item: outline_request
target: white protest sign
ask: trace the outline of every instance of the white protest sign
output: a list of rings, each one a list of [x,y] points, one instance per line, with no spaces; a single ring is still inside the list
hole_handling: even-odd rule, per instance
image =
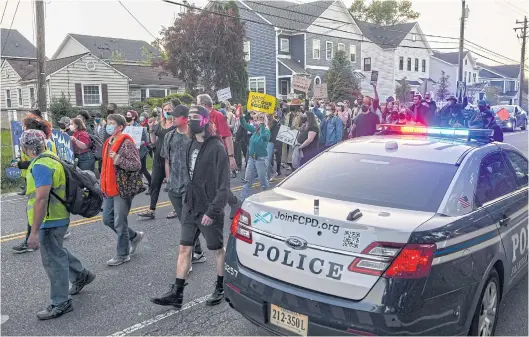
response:
[[[141,145],[142,134],[143,132],[143,127],[139,126],[128,126],[124,129],[123,133],[128,135],[131,136],[135,144],[137,149],[139,149]]]
[[[373,85],[377,85],[379,72],[373,70],[371,73],[371,77],[370,84]]]
[[[322,84],[314,85],[314,98],[317,99],[323,99],[328,98],[327,88],[327,84],[325,83],[320,83]]]
[[[296,90],[306,93],[309,89],[311,82],[312,82],[310,78],[308,77],[298,75],[294,75],[293,77],[292,84],[293,89]]]
[[[232,98],[231,90],[230,87],[226,87],[228,88],[221,89],[217,91],[217,97],[219,102],[223,102],[228,100]]]
[[[299,132],[298,130],[292,129],[284,125],[281,125],[277,136],[276,140],[286,144],[289,145],[293,146],[296,142]]]

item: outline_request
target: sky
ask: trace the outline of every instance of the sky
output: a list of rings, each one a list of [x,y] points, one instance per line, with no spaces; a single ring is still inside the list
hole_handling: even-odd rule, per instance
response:
[[[146,31],[127,11],[118,0],[45,0],[46,56],[51,57],[68,33],[72,33],[142,40],[152,42],[159,33],[162,26],[169,26],[180,11],[180,7],[157,0],[120,0],[125,6],[147,29]],[[487,58],[509,64],[520,62],[521,43],[513,29],[516,25],[516,20],[523,20],[524,15],[529,15],[529,0],[466,0],[470,13],[466,23],[465,38],[485,49],[469,45],[469,49],[483,56],[476,55],[481,63],[496,64]],[[459,23],[461,8],[461,0],[412,0],[413,9],[421,13],[418,21],[425,34],[452,37],[459,37]],[[27,39],[36,44],[34,29],[34,3],[30,0],[20,0],[19,8],[14,17],[18,0],[6,0],[0,0],[0,11],[6,9],[0,27],[7,28],[11,25],[23,34]],[[433,48],[457,48],[457,40],[428,37]],[[188,0],[200,7],[206,4],[208,0]],[[345,5],[349,7],[353,0],[344,0]],[[494,52],[510,59],[509,60],[493,54],[489,51]],[[311,1],[303,0],[289,0],[298,3]],[[451,43],[437,43],[433,41],[442,41]]]

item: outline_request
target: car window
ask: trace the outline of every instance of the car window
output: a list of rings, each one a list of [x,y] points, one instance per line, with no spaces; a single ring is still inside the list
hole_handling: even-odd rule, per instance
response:
[[[382,156],[359,154],[326,152],[290,176],[280,187],[297,192],[327,198],[378,206],[430,212],[436,212],[457,170],[456,165]]]
[[[524,157],[517,153],[511,151],[507,151],[506,154],[507,158],[513,167],[516,178],[520,186],[527,186],[528,182],[528,161]]]
[[[488,155],[482,160],[476,190],[476,204],[482,204],[500,197],[514,191],[517,187],[509,169],[499,152]]]

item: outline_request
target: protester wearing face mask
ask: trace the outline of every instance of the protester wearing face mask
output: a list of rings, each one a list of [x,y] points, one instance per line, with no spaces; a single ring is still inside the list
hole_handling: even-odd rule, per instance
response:
[[[128,225],[128,217],[133,199],[121,197],[117,180],[116,167],[128,171],[137,171],[141,169],[141,164],[138,151],[132,138],[129,135],[122,133],[126,126],[126,120],[122,115],[116,114],[112,114],[107,117],[106,131],[111,136],[105,143],[103,149],[103,157],[101,177],[101,190],[103,194],[103,223],[116,233],[117,239],[116,256],[106,263],[110,266],[116,266],[126,262],[130,261],[130,255],[134,253],[139,243],[143,238],[144,234],[130,229]]]
[[[143,127],[142,132],[141,142],[139,150],[141,163],[142,165],[141,170],[147,181],[149,187],[151,184],[151,175],[147,168],[146,163],[147,156],[148,150],[147,146],[148,142],[147,130]],[[126,120],[128,126],[140,127],[141,126],[138,120],[138,113],[133,110],[129,110],[126,114]]]
[[[73,118],[70,122],[70,130],[74,132],[73,136],[70,137],[73,147],[75,157],[77,161],[77,166],[82,170],[88,170],[93,172],[95,169],[95,158],[93,154],[89,148],[90,142],[90,136],[87,131],[83,121],[79,118]]]
[[[165,173],[165,159],[161,156],[161,152],[166,134],[176,128],[173,124],[173,117],[171,113],[174,109],[174,107],[180,104],[180,101],[176,100],[164,103],[162,107],[161,124],[155,125],[153,120],[149,120],[150,143],[154,144],[154,151],[152,172],[150,188],[150,209],[144,212],[139,213],[138,216],[148,219],[154,219],[156,207],[164,179],[166,178]]]
[[[300,121],[301,113],[297,106],[290,106],[290,111],[286,114],[283,125],[287,126],[292,130],[299,130],[301,124]],[[287,170],[293,170],[292,163],[293,147],[284,143],[282,145],[282,163],[286,164]]]
[[[106,132],[105,127],[106,123],[101,113],[97,111],[94,115],[94,133],[91,137],[97,138],[96,147],[94,153],[95,159],[96,157],[97,171],[96,175],[98,179],[101,171],[102,161],[102,150],[104,142],[111,136]]]
[[[69,127],[70,125],[70,118],[66,116],[64,116],[59,120],[58,125],[59,129],[63,132],[71,136],[75,133],[71,131]]]
[[[358,137],[374,135],[376,131],[376,125],[381,123],[378,115],[371,111],[370,106],[364,103],[361,108],[361,113],[357,116],[351,129],[351,132],[354,137]]]
[[[328,148],[335,145],[343,139],[343,135],[342,135],[344,127],[341,119],[337,115],[334,104],[331,103],[326,105],[325,112],[325,117],[321,123],[320,128],[321,132],[321,136],[319,139],[320,144],[322,148]]]

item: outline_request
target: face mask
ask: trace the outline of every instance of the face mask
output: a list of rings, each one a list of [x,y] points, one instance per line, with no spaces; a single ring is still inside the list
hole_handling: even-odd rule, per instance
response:
[[[126,119],[127,123],[130,123],[132,121],[132,117],[128,117],[127,115]]]
[[[74,125],[70,125],[69,128],[72,132],[75,132],[75,126]]]
[[[188,125],[190,130],[192,134],[198,134],[203,132],[205,127],[206,126],[201,126],[201,121],[199,120],[189,120]]]
[[[172,114],[171,116],[168,112],[164,112],[164,117],[167,119],[172,119]]]
[[[99,124],[101,120],[102,119],[97,118],[93,120],[96,122],[94,123]]]
[[[115,125],[107,124],[106,126],[106,130],[107,134],[112,135],[114,134],[116,127]]]
[[[144,122],[145,121],[145,117],[140,117],[139,121],[140,119],[140,122]]]

